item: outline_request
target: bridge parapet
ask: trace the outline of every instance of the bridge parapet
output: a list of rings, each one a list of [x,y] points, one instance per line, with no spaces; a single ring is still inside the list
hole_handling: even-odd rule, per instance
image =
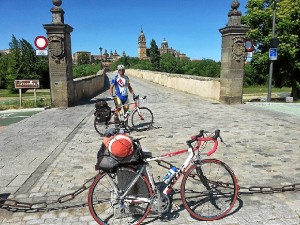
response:
[[[126,69],[126,73],[133,76],[137,77],[168,87],[178,90],[197,95],[204,98],[215,100],[219,101],[220,97],[220,79],[218,78],[204,77],[191,75],[175,74],[159,72],[155,71],[151,71],[132,69]]]
[[[86,76],[88,77],[77,78],[73,80],[74,84],[74,92],[75,98],[77,102],[83,99],[91,98],[95,96],[103,91],[105,83],[105,70],[99,70],[96,75]]]

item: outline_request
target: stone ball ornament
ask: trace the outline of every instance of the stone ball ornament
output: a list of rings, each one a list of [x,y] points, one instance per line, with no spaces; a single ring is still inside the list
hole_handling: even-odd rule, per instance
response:
[[[240,4],[237,0],[233,0],[233,2],[231,4],[231,8],[235,10],[239,8]]]
[[[62,0],[52,0],[53,5],[58,7],[61,6],[62,2]]]

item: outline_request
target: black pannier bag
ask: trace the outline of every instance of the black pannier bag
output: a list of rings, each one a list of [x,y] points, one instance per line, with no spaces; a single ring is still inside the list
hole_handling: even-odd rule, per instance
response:
[[[111,109],[108,105],[106,101],[102,100],[101,100],[96,103],[95,104],[95,110],[94,114],[96,118],[97,122],[109,122],[111,118]]]
[[[95,170],[101,170],[105,172],[111,173],[115,173],[118,167],[129,165],[137,165],[143,162],[143,155],[141,146],[139,142],[137,141],[133,141],[133,153],[130,155],[124,158],[118,158],[112,155],[108,150],[104,144],[105,143],[102,143],[97,155],[97,162],[95,166]]]

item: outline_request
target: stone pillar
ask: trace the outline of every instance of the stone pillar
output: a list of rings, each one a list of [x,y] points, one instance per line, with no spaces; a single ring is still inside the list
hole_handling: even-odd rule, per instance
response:
[[[220,102],[230,104],[242,103],[243,88],[243,84],[245,57],[245,34],[250,29],[246,26],[241,24],[241,12],[237,10],[240,4],[237,0],[233,0],[231,7],[232,8],[228,14],[228,25],[225,27],[219,30],[222,35],[222,46],[221,65],[220,98]]]
[[[71,40],[71,35],[70,35],[73,29],[70,25],[64,24],[64,11],[60,6],[63,2],[60,0],[52,0],[54,7],[50,10],[52,14],[52,24],[44,24],[43,26],[47,31],[48,40],[49,44],[49,65],[50,79],[51,99],[53,107],[68,107],[74,105],[75,101],[73,80],[72,63]]]

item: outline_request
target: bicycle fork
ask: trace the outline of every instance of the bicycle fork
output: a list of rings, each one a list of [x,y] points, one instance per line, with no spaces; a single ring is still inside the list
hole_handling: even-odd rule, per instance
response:
[[[217,198],[214,195],[213,190],[214,192],[213,188],[211,188],[208,182],[208,180],[206,176],[204,175],[201,165],[201,163],[199,163],[196,169],[197,174],[200,180],[205,187],[209,193],[209,200],[211,201],[212,205],[214,205],[216,209],[221,210],[218,206],[215,200]]]
[[[137,110],[139,116],[141,120],[144,120],[144,117],[141,113],[138,107]]]

